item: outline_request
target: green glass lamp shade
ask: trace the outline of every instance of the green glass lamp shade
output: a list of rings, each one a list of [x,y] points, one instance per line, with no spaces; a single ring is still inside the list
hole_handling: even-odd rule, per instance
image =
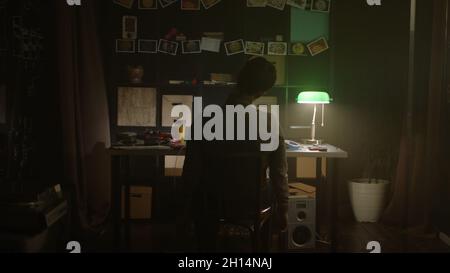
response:
[[[329,104],[331,101],[329,94],[327,92],[315,91],[304,91],[299,94],[297,99],[297,103],[302,104]]]

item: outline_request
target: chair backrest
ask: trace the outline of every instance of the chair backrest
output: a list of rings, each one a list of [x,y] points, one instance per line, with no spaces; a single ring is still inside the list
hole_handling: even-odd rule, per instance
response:
[[[267,160],[266,155],[255,148],[256,143],[242,142],[236,143],[217,143],[208,145],[204,151],[203,166],[204,171],[201,178],[201,186],[206,201],[205,204],[206,209],[212,213],[228,219],[252,219],[258,216],[262,207],[262,200],[261,193],[266,183]]]

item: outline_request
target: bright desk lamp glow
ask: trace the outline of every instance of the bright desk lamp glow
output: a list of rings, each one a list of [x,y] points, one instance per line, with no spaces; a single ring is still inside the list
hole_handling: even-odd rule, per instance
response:
[[[325,104],[330,104],[331,100],[329,95],[327,92],[317,91],[304,91],[299,94],[297,100],[297,104],[314,104],[314,112],[312,121],[311,132],[311,139],[304,140],[305,144],[313,144],[315,145],[322,144],[322,141],[316,139],[316,123],[317,109],[317,105],[322,105],[322,127],[324,126],[324,122]]]

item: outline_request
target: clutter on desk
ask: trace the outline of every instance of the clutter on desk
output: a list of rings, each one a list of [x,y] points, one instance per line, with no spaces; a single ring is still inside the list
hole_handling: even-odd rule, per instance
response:
[[[319,145],[312,145],[308,146],[308,148],[311,152],[312,151],[327,152],[328,150],[327,146]]]
[[[117,137],[118,141],[112,145],[118,147],[123,146],[172,146],[172,136],[168,133],[158,131],[154,131],[146,130],[144,133],[140,134],[132,132],[119,133]]]

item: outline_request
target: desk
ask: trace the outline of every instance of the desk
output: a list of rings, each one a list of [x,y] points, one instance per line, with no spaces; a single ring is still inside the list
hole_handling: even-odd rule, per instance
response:
[[[130,166],[129,162],[131,157],[142,156],[152,157],[156,158],[157,167],[160,172],[157,178],[165,176],[163,175],[164,170],[159,168],[161,166],[160,161],[161,157],[170,156],[170,155],[177,156],[185,155],[185,149],[173,149],[162,146],[134,146],[126,147],[115,147],[108,150],[111,158],[112,183],[111,194],[112,194],[111,203],[113,222],[114,244],[116,249],[120,249],[122,233],[121,224],[122,217],[121,213],[122,195],[122,187],[124,187],[124,202],[125,208],[124,212],[125,232],[125,241],[127,249],[130,243],[130,182],[129,178],[130,174]]]
[[[110,149],[111,162],[112,166],[112,211],[114,230],[114,242],[116,247],[120,247],[121,239],[121,196],[122,186],[125,186],[125,212],[124,216],[125,226],[125,241],[128,247],[130,240],[130,208],[130,184],[127,178],[130,174],[129,163],[129,158],[135,156],[142,156],[157,157],[157,165],[161,157],[172,155],[179,156],[185,155],[185,149],[178,150],[162,147],[119,147]],[[337,242],[338,199],[338,188],[336,187],[337,179],[337,159],[348,158],[347,152],[331,145],[324,145],[328,147],[326,152],[311,151],[305,146],[297,150],[287,150],[287,157],[292,158],[306,157],[317,159],[316,170],[316,178],[319,183],[327,182],[328,190],[331,194],[330,211],[330,232],[331,250],[336,252]],[[335,161],[331,164],[333,177],[331,178],[328,174],[324,177],[322,171],[322,162],[323,158]],[[121,172],[121,165],[125,165],[124,173]],[[162,172],[160,175],[164,176]]]
[[[316,158],[316,181],[319,186],[326,181],[327,191],[330,194],[330,199],[328,205],[330,218],[329,219],[330,240],[332,252],[336,252],[338,243],[337,239],[338,229],[338,209],[339,201],[338,174],[338,167],[337,169],[338,159],[348,158],[348,153],[337,147],[327,144],[320,146],[326,146],[328,150],[322,152],[309,150],[307,145],[304,145],[300,148],[296,150],[287,150],[287,158],[294,158],[304,157],[309,158]],[[322,170],[323,159],[329,161],[327,165],[327,175],[324,177]],[[319,198],[323,198],[323,192],[319,191]]]

